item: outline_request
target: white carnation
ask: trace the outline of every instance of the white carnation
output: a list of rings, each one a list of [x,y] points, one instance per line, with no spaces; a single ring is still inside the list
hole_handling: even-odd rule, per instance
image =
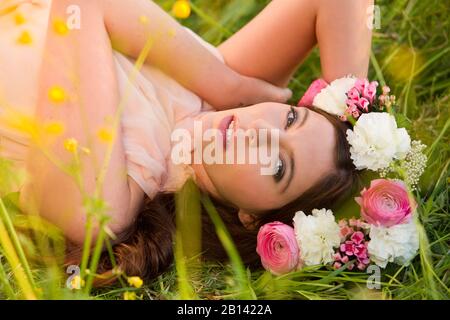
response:
[[[409,262],[416,254],[419,247],[419,239],[417,227],[413,218],[410,222],[389,227],[384,227],[372,225],[369,236],[370,236],[370,241],[368,245],[368,252],[371,260],[384,269],[388,262],[394,262],[401,265],[409,264]]]
[[[374,171],[388,167],[391,162],[395,159],[404,159],[411,147],[411,141],[407,131],[403,128],[397,128],[397,124],[394,117],[388,113],[383,113],[373,112],[362,114],[359,118],[355,125],[353,130],[347,130],[347,139],[351,146],[350,151],[352,159],[356,168],[360,170],[367,168]]]
[[[352,77],[345,77],[334,80],[328,86],[321,90],[315,97],[313,101],[313,105],[332,114],[337,115],[343,115],[347,107],[346,102],[347,98],[346,93],[354,86],[356,82],[356,78]]]
[[[340,244],[340,229],[331,210],[321,209],[322,210],[312,209],[312,215],[306,216],[304,212],[302,211],[297,212],[293,220],[294,222],[295,233],[300,249],[300,257],[306,266],[325,264],[329,263],[333,261],[334,247],[338,247]]]

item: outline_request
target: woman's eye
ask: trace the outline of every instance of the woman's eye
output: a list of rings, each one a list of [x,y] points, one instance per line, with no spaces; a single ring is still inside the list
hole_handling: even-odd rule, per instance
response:
[[[291,107],[291,108],[287,115],[287,121],[285,129],[289,128],[293,124],[294,124],[297,119],[298,113],[297,115],[297,111],[293,108],[295,107]]]
[[[285,170],[285,165],[283,160],[279,158],[277,162],[277,164],[275,170],[274,178],[276,182],[279,182],[283,178]]]

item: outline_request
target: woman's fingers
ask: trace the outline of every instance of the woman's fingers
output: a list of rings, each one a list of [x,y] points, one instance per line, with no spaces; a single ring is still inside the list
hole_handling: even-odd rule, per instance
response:
[[[263,80],[257,79],[252,78],[253,82],[251,85],[252,87],[252,91],[250,94],[250,104],[265,102],[275,102],[284,103],[292,97],[292,91],[288,88],[284,88],[276,86]]]

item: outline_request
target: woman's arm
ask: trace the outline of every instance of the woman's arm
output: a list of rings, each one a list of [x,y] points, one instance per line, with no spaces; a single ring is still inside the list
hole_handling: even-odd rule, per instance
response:
[[[65,128],[64,135],[46,149],[57,158],[69,165],[73,160],[73,155],[63,147],[66,138],[75,138],[81,147],[89,147],[92,152],[88,155],[80,152],[82,187],[89,196],[94,196],[100,169],[106,155],[107,145],[97,137],[98,130],[108,126],[107,119],[114,117],[120,100],[111,45],[104,24],[101,8],[96,1],[84,0],[60,0],[51,2],[50,25],[54,19],[64,17],[68,5],[79,5],[82,13],[82,26],[80,30],[71,30],[65,37],[55,33],[52,28],[48,29],[44,59],[41,69],[39,83],[39,95],[35,118],[41,123],[56,121],[63,123]],[[85,224],[87,215],[83,202],[83,197],[73,177],[66,174],[45,156],[38,147],[31,145],[27,161],[29,179],[21,193],[21,207],[28,212],[37,209],[42,216],[62,229],[64,233],[73,243],[82,244],[85,237]],[[110,208],[106,213],[110,216],[109,227],[117,234],[125,230],[135,218],[143,198],[143,192],[132,179],[128,177],[120,127],[111,133],[115,136],[113,150],[100,195]],[[49,89],[56,85],[62,87],[68,97],[64,103],[56,105],[48,98]]]
[[[368,26],[369,16],[368,10],[373,4],[373,0],[298,0],[292,1],[272,0],[260,14],[219,47],[228,65],[240,73],[250,76],[260,78],[280,86],[286,85],[299,65],[307,56],[314,46],[318,43],[322,68],[322,77],[328,82],[351,73],[359,77],[367,77],[371,45],[371,31]]]
[[[281,89],[260,80],[242,76],[221,62],[207,49],[202,45],[178,23],[156,4],[148,0],[135,0],[131,1],[115,0],[102,0],[105,24],[113,44],[114,48],[134,58],[138,57],[150,39],[152,45],[147,58],[148,62],[162,70],[167,74],[217,108],[220,109],[252,104],[265,101],[285,102],[290,96],[290,92],[285,89]]]

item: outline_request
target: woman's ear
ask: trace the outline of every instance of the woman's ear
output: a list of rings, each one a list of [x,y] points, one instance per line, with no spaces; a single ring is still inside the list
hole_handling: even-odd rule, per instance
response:
[[[245,228],[249,230],[254,230],[257,228],[256,217],[255,215],[249,212],[244,209],[239,209],[238,215],[239,219]]]

